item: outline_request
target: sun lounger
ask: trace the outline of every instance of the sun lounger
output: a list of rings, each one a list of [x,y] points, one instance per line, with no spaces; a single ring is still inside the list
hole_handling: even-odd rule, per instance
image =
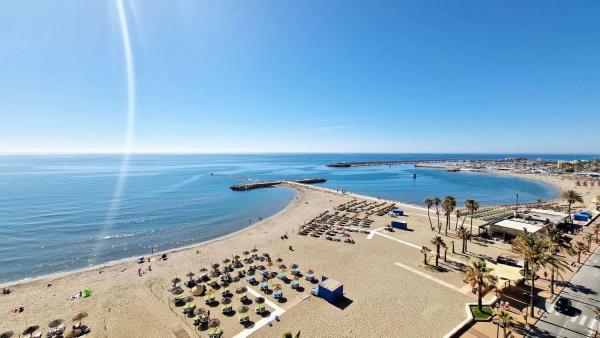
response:
[[[239,322],[242,324],[248,323],[249,321],[249,315],[246,313],[242,313],[244,314],[240,314],[239,318]]]
[[[261,314],[265,312],[266,310],[265,305],[261,304],[257,304],[255,308],[255,313],[257,314]]]
[[[215,328],[210,328],[208,331],[208,337],[211,338],[219,338],[223,334],[223,330],[219,327],[213,327]]]
[[[293,289],[297,289],[299,286],[299,282],[294,280],[294,281],[291,282],[291,288]]]
[[[233,307],[230,305],[226,305],[222,306],[222,313],[224,314],[231,313],[233,311]]]
[[[283,292],[279,290],[278,291],[274,291],[273,293],[273,297],[277,299],[282,298],[283,296]]]

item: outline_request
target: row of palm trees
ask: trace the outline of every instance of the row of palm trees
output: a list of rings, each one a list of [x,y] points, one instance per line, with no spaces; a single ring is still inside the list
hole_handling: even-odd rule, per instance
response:
[[[459,220],[462,215],[460,209],[456,209],[457,205],[455,197],[449,195],[445,197],[443,201],[437,196],[425,199],[424,203],[427,207],[428,218],[432,232],[435,231],[431,218],[430,212],[431,208],[435,206],[435,213],[437,217],[437,224],[438,234],[441,233],[442,226],[440,220],[440,206],[446,218],[445,233],[446,237],[448,230],[450,227],[450,220],[452,214],[455,210],[456,218],[455,230],[458,230],[458,226]],[[473,220],[474,212],[479,209],[479,203],[472,199],[467,199],[464,203],[466,209],[469,213],[471,217],[470,232],[471,236],[473,232]],[[466,215],[461,223],[461,227],[463,226],[466,219]]]
[[[550,292],[553,296],[555,292],[556,277],[562,277],[562,272],[571,271],[564,255],[572,255],[577,254],[579,264],[582,251],[583,252],[591,250],[591,243],[594,238],[592,234],[586,234],[587,244],[578,241],[574,248],[570,242],[569,239],[563,231],[556,228],[549,228],[545,236],[535,233],[524,232],[517,237],[513,243],[513,250],[521,256],[525,261],[525,277],[530,280],[530,293],[529,308],[530,316],[534,317],[535,291],[535,281],[537,277],[537,272],[541,269],[550,270]],[[496,286],[496,281],[491,273],[492,269],[487,267],[485,261],[475,261],[469,266],[464,275],[464,281],[477,289],[478,303],[478,307],[481,311],[482,290]],[[596,224],[593,232],[597,235],[600,231],[600,224]]]

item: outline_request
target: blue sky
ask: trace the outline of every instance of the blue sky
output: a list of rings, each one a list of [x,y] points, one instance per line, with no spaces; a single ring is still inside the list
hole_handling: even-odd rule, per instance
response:
[[[136,74],[137,102],[133,139],[134,152],[477,152],[600,153],[600,134],[597,127],[600,111],[600,1],[221,1],[125,1]],[[114,1],[26,0],[3,2],[0,19],[0,152],[121,152],[125,144],[127,93],[123,48]]]

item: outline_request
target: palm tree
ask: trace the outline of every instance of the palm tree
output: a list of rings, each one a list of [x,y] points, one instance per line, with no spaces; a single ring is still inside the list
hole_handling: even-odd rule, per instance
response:
[[[428,253],[432,250],[426,246],[422,246],[421,252],[424,256],[424,265],[428,265],[427,258]]]
[[[456,212],[456,219],[455,228],[455,232],[458,228],[459,219],[461,216],[461,211],[460,209],[456,209],[455,214]]]
[[[441,202],[440,198],[436,196],[433,198],[433,202],[436,208],[437,221],[438,233],[442,232],[441,231],[441,225],[439,219],[440,212],[439,211],[439,206]]]
[[[580,194],[573,190],[568,190],[564,192],[563,192],[561,196],[561,198],[567,201],[568,205],[568,218],[571,223],[572,223],[571,209],[572,205],[573,204],[577,202],[582,203],[583,203],[583,198]]]
[[[557,228],[547,228],[547,238],[549,242],[549,249],[551,253],[555,254],[563,253],[570,254],[574,254],[574,251],[570,243],[569,239],[564,233],[564,232]],[[550,286],[552,295],[554,294],[555,274],[559,276],[562,275],[559,273],[565,270],[563,266],[554,266],[550,265],[551,273],[551,277]],[[567,265],[566,268],[570,270]]]
[[[431,229],[434,230],[430,216],[430,208],[434,205],[434,201],[430,198],[428,198],[423,202],[426,204],[427,208],[427,213]]]
[[[596,238],[596,243],[600,242],[599,241],[600,224],[599,222],[597,225],[596,223],[593,230]]]
[[[487,267],[485,261],[482,260],[478,261],[473,261],[464,273],[464,282],[471,285],[472,288],[477,288],[478,305],[478,309],[482,312],[482,297],[483,289],[496,285],[496,278],[491,273],[492,269]]]
[[[578,241],[575,248],[578,254],[578,263],[581,263],[580,258],[581,260],[581,253],[586,251],[587,249],[587,247],[585,243]]]
[[[461,248],[462,253],[465,253],[467,250],[467,241],[470,236],[470,234],[465,227],[461,225],[458,229],[457,232],[458,237],[461,238],[462,242],[462,250]]]
[[[588,252],[591,252],[591,243],[594,237],[593,236],[591,233],[587,233],[585,236],[586,241],[587,239]]]
[[[494,322],[499,326],[503,328],[503,337],[506,337],[506,330],[507,328],[512,326],[513,322],[513,317],[509,314],[511,313],[501,310],[495,314],[494,317]]]
[[[530,316],[534,317],[535,291],[535,282],[537,269],[551,267],[559,271],[563,270],[567,266],[563,258],[554,254],[551,250],[551,245],[548,239],[534,233],[522,232],[513,242],[513,250],[519,254],[528,262],[530,269],[531,282],[530,301]]]
[[[435,237],[431,240],[431,244],[435,246],[436,248],[436,257],[435,264],[437,268],[439,260],[440,254],[440,249],[443,248],[441,247],[446,248],[446,245],[444,241],[441,236],[433,236]]]
[[[479,208],[479,203],[472,199],[467,199],[465,202],[465,206],[468,211],[469,211],[471,215],[470,233],[472,236],[473,232],[473,220],[474,212],[478,210]]]
[[[446,218],[445,235],[447,236],[448,229],[450,226],[450,217],[456,206],[456,201],[454,197],[450,196],[446,196],[442,204],[442,209]]]

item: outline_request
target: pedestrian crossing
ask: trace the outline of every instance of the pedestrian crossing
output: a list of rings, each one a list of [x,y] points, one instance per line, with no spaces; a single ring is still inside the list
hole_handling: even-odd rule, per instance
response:
[[[598,323],[598,319],[594,318],[596,317],[592,315],[580,315],[578,316],[574,316],[569,319],[569,322],[574,323],[578,324],[577,325],[585,327],[589,329],[595,330]],[[557,317],[563,316],[561,314],[555,311],[554,307],[551,307],[549,311],[548,310],[547,315],[551,315]]]

